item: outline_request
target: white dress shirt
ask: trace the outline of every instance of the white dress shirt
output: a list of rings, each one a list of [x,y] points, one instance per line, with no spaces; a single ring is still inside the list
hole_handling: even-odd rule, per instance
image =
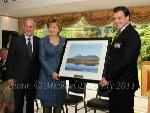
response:
[[[33,35],[31,36],[30,37],[25,34],[26,43],[28,46],[28,39],[29,37],[32,45],[32,53],[33,51]]]

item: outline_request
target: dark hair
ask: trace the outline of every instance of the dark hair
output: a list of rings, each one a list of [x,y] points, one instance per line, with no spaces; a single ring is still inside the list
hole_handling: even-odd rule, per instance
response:
[[[53,18],[47,21],[47,26],[48,28],[51,23],[56,23],[59,29],[59,32],[61,32],[62,28],[61,24],[59,20],[60,19]]]
[[[125,17],[129,16],[129,21],[130,19],[130,13],[128,9],[129,8],[127,8],[124,6],[117,6],[119,7],[115,7],[113,10],[113,13],[115,13],[119,11],[122,11],[124,13]]]

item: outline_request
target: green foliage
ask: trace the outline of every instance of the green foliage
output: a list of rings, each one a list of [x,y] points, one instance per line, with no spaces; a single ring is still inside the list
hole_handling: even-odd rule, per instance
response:
[[[135,24],[135,28],[139,34],[141,39],[141,50],[139,58],[139,61],[146,61],[144,60],[149,61],[150,61],[150,24],[137,24],[136,26]]]
[[[40,38],[41,38],[45,37],[48,33],[47,34],[47,29],[45,28],[41,28],[43,29],[36,29],[34,33],[34,35]]]
[[[74,25],[70,27],[64,28],[63,28],[61,33],[60,34],[60,35],[65,37],[68,38],[94,38],[98,36],[101,32],[100,33],[99,27],[89,25],[84,19],[83,17],[81,20]]]
[[[104,30],[105,36],[106,37],[113,37],[114,39],[116,32],[116,31],[115,27],[111,25],[107,25]]]
[[[82,27],[84,28],[80,27],[73,27],[69,28],[63,28],[62,33],[61,31],[60,35],[63,36],[67,38],[92,38],[96,37],[96,30],[95,29],[97,28],[93,27]]]
[[[101,36],[101,30],[96,26],[92,26],[87,23],[83,17],[81,20],[74,25],[70,27],[67,27],[63,28],[60,34],[60,36],[62,36],[68,38],[94,38],[100,36]],[[139,34],[141,39],[141,46],[142,44],[141,51],[139,57],[139,61],[147,60],[150,61],[150,24],[137,24],[133,26],[135,27],[135,28]],[[106,37],[114,37],[116,33],[116,30],[114,26],[110,24],[111,25],[106,25],[104,31]],[[36,30],[34,34],[39,37],[41,38],[46,36],[48,33],[46,28],[42,28],[44,29],[40,29]]]

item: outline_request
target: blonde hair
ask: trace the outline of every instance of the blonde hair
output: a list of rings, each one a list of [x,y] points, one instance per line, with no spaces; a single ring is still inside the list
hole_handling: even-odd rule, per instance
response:
[[[60,19],[55,18],[51,18],[53,19],[48,20],[46,26],[47,24],[48,29],[50,27],[48,26],[52,23],[56,23],[59,29],[59,32],[61,32],[62,28],[61,24],[59,20]]]

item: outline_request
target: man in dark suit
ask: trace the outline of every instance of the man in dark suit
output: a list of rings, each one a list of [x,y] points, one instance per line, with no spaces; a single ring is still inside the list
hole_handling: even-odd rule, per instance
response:
[[[109,113],[134,113],[134,108],[133,110],[134,104],[134,94],[137,89],[138,89],[139,85],[138,79],[137,60],[140,52],[141,44],[140,37],[133,27],[131,25],[129,21],[130,21],[130,14],[129,10],[125,7],[124,6],[114,7],[113,13],[114,23],[116,27],[120,33],[119,34],[113,41],[110,47],[109,56],[108,54],[108,59],[105,66],[102,81],[101,79],[100,84],[103,86],[108,85],[111,90],[110,91],[109,97],[110,103]]]
[[[3,48],[0,50],[1,54],[0,67],[0,81],[3,82],[6,80],[6,62],[7,58],[8,50],[7,48]]]
[[[34,113],[34,107],[35,89],[35,82],[37,81],[39,73],[39,67],[40,69],[39,62],[39,57],[38,59],[39,53],[39,38],[33,35],[33,33],[36,27],[36,25],[35,21],[31,18],[26,18],[24,22],[24,33],[18,37],[12,39],[9,50],[8,54],[7,65],[7,73],[8,85],[14,89],[14,96],[15,104],[14,113],[23,113],[24,99],[25,95],[26,97],[26,113]]]

